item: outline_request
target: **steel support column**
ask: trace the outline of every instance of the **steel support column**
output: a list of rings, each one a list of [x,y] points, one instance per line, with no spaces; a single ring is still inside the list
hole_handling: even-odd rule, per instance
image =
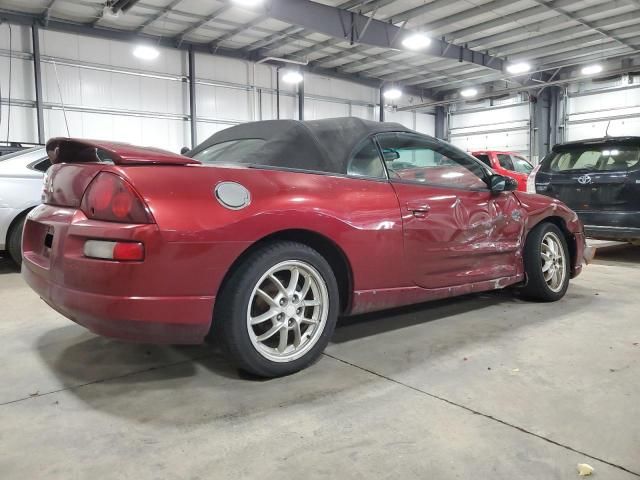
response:
[[[384,123],[385,119],[385,114],[384,105],[385,101],[384,96],[384,92],[382,87],[380,87],[379,92],[379,103],[380,101],[379,110],[379,121]]]
[[[439,106],[435,108],[435,137],[447,141],[446,126],[446,114],[444,106]]]
[[[40,42],[39,41],[39,26],[35,23],[31,26],[32,32],[32,38],[34,70],[36,105],[37,126],[38,138],[38,143],[45,144],[44,118],[43,111],[42,79],[41,70]]]
[[[190,48],[188,52],[189,98],[190,124],[191,144],[192,149],[197,146],[197,117],[196,94],[196,79],[195,56],[194,48]]]
[[[305,101],[304,97],[305,93],[305,81],[303,77],[303,80],[299,83],[298,88],[298,119],[302,121],[304,120],[304,113]]]

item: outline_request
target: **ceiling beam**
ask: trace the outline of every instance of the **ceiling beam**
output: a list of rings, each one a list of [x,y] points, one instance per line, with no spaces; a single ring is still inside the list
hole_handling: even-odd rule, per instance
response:
[[[225,4],[215,10],[210,14],[203,18],[197,22],[191,25],[186,29],[179,33],[175,38],[175,39],[179,46],[184,40],[187,36],[208,23],[213,20],[219,15],[231,8],[230,5]]]
[[[173,1],[157,13],[151,17],[138,27],[137,30],[139,32],[143,31],[146,27],[159,20],[172,11],[179,3],[184,0],[173,0]]]
[[[401,28],[384,21],[376,20],[359,13],[306,0],[280,0],[269,4],[263,10],[266,16],[341,40],[362,45],[390,49],[400,49],[400,38]],[[472,63],[496,70],[503,70],[503,60],[499,58],[461,46],[451,44],[442,40],[432,39],[431,45],[419,54],[452,59],[464,62]]]
[[[178,45],[174,38],[145,34],[134,31],[128,31],[106,27],[94,27],[90,25],[51,19],[47,27],[41,27],[43,29],[125,42],[136,42],[142,40],[152,41],[156,46],[187,51],[191,48],[196,53],[213,54],[209,43],[200,43],[185,41]],[[306,67],[302,66],[301,70],[324,76],[331,77],[353,82],[373,88],[380,88],[381,84],[379,80],[356,75],[343,74],[334,70],[311,66]],[[42,25],[42,18],[38,15],[2,10],[0,14],[0,19],[14,24],[30,26],[34,24]],[[215,55],[249,61],[256,60],[243,50],[219,47],[215,50]],[[414,94],[423,93],[428,94],[429,90],[416,88],[408,90]]]
[[[632,44],[621,38],[614,35],[609,31],[599,27],[590,22],[584,20],[563,8],[559,7],[554,4],[553,0],[548,3],[544,0],[531,0],[549,9],[585,26],[605,37],[613,40],[619,43],[635,50],[640,48],[636,45]]]

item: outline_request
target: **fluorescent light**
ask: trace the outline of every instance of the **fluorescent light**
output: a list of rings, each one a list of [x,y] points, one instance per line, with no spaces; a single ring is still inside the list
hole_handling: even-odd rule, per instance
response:
[[[389,88],[383,92],[383,96],[387,99],[392,100],[396,100],[402,97],[402,92],[400,89],[396,88]]]
[[[525,62],[520,62],[518,63],[511,64],[507,66],[507,71],[510,73],[515,74],[519,74],[527,72],[531,69],[531,65]]]
[[[415,33],[403,38],[402,45],[408,49],[413,50],[418,50],[423,49],[429,46],[431,42],[431,39],[425,35],[420,33]]]
[[[149,61],[156,59],[159,55],[159,50],[152,46],[146,45],[138,45],[133,51],[133,55],[138,58]]]
[[[603,71],[603,67],[599,64],[595,64],[593,65],[585,66],[581,71],[583,75],[592,75],[597,74]]]
[[[474,88],[466,88],[468,89],[461,90],[460,93],[461,96],[467,98],[476,96],[478,94],[478,90]]]
[[[285,83],[293,84],[297,84],[302,82],[304,78],[302,74],[297,71],[293,70],[289,70],[284,73],[282,79]]]
[[[250,7],[254,7],[259,5],[264,1],[262,0],[233,0],[233,3],[237,4],[241,6]]]

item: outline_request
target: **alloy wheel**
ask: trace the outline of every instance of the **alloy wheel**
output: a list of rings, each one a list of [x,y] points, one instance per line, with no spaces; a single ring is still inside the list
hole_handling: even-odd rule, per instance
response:
[[[551,232],[547,232],[543,237],[540,251],[542,271],[544,279],[549,289],[556,293],[562,290],[565,280],[567,274],[565,252],[561,241],[555,233]]]
[[[247,327],[252,344],[263,357],[275,362],[290,362],[304,355],[317,343],[325,327],[329,308],[329,297],[327,287],[320,273],[310,264],[295,260],[290,260],[279,263],[268,270],[259,280],[252,291],[247,311]]]

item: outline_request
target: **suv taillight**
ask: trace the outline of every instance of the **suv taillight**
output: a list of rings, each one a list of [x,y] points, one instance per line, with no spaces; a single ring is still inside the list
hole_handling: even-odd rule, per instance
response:
[[[154,223],[152,216],[144,202],[130,184],[116,174],[101,171],[92,181],[85,192],[82,199],[81,208],[87,217],[91,219],[124,223],[130,223],[143,224]]]
[[[536,193],[535,181],[537,172],[540,170],[541,165],[539,163],[531,172],[527,179],[526,189],[527,193]]]

